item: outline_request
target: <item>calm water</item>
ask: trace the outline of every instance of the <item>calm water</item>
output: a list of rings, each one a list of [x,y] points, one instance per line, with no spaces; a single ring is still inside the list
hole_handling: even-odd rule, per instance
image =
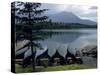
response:
[[[42,41],[37,41],[43,45],[46,45],[48,47],[55,46],[57,44],[68,44],[72,43],[76,41],[79,41],[75,44],[79,46],[80,46],[82,42],[82,46],[84,41],[84,44],[87,44],[88,43],[96,45],[97,43],[97,33],[96,29],[75,29],[73,30],[43,30],[44,34],[45,32],[47,36],[47,38]]]

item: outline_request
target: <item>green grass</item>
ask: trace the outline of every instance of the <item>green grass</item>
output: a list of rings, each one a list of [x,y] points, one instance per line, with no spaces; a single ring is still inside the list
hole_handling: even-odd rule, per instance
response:
[[[41,66],[36,66],[36,68],[35,72],[39,72],[52,71],[58,71],[69,70],[73,70],[86,69],[90,69],[94,67],[84,65],[74,64],[70,64],[72,65],[68,65],[56,66],[48,66],[47,68],[41,67],[43,66],[39,67]],[[16,67],[16,73],[25,73],[32,72],[32,66],[31,65],[27,66],[29,67],[23,68],[19,65],[17,64],[15,65]]]

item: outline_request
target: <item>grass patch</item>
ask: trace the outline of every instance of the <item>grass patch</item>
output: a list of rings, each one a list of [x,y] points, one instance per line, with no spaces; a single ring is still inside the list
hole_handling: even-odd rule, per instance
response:
[[[41,66],[36,66],[36,71],[35,72],[39,72],[52,71],[58,71],[69,70],[73,70],[86,69],[90,69],[95,67],[93,67],[84,65],[74,64],[70,64],[72,65],[67,65],[53,66],[49,66],[46,68],[45,68]],[[15,65],[16,67],[16,73],[26,73],[33,72],[32,70],[32,66],[31,65],[27,66],[29,67],[23,68],[21,66],[17,64]]]

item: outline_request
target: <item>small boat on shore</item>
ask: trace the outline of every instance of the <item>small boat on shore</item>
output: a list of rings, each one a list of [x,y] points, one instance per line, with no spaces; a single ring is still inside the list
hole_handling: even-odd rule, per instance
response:
[[[43,46],[42,48],[36,48],[36,52],[35,57],[36,58],[40,55],[44,53],[47,49],[47,46]],[[24,60],[25,59],[31,56],[32,55],[31,50],[31,48],[30,48],[25,52],[24,56]],[[33,50],[34,50],[34,49],[33,48]]]
[[[23,48],[18,50],[16,50],[15,55],[17,56],[24,53],[28,50],[28,47]]]

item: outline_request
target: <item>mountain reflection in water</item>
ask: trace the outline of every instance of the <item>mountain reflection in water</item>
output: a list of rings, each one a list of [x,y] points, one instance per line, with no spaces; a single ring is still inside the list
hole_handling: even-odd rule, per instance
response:
[[[45,46],[50,47],[53,45],[54,46],[57,44],[69,44],[74,42],[77,41],[75,45],[79,46],[79,47],[84,44],[81,44],[83,41],[85,45],[85,42],[87,44],[88,43],[96,45],[97,43],[97,33],[96,29],[76,29],[78,30],[74,29],[76,30],[42,30],[42,32],[41,33],[47,37],[43,40],[41,42],[40,40],[38,41],[37,42],[43,45],[47,45]]]

